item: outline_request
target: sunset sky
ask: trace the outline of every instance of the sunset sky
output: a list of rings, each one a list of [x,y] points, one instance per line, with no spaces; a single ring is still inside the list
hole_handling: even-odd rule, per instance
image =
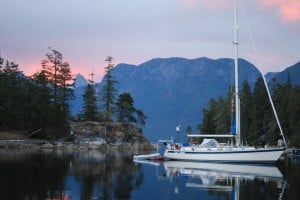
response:
[[[213,58],[232,57],[233,53],[232,41],[233,37],[232,29],[233,19],[233,0],[0,0],[0,48],[1,56],[10,61],[15,61],[26,75],[31,75],[39,69],[40,61],[44,59],[49,47],[58,50],[63,54],[65,61],[69,61],[73,74],[80,73],[87,77],[93,70],[96,76],[98,82],[103,75],[106,56],[114,57],[114,64],[125,63],[138,65],[153,58],[182,57],[189,58],[208,57]],[[265,73],[271,71],[280,71],[300,61],[300,0],[239,0],[239,21],[240,33],[239,46],[240,50],[239,55],[257,66]]]

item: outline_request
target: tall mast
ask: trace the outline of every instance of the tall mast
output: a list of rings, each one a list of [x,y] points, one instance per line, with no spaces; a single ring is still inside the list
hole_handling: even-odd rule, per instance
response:
[[[233,40],[234,48],[234,57],[235,75],[235,110],[236,128],[236,145],[240,146],[240,104],[239,95],[238,76],[238,30],[237,11],[237,0],[234,0],[234,26],[233,24],[234,32],[234,42]]]

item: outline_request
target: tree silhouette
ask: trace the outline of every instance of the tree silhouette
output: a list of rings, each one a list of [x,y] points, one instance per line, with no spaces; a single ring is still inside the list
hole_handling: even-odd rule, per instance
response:
[[[104,121],[107,122],[113,121],[113,117],[115,105],[116,94],[116,90],[114,86],[116,82],[113,77],[112,72],[114,65],[113,63],[112,65],[112,57],[108,56],[106,60],[104,60],[108,62],[108,64],[105,68],[105,75],[103,79],[104,84],[102,88],[101,89],[101,94],[100,92],[101,98],[101,102],[103,103],[102,108]]]

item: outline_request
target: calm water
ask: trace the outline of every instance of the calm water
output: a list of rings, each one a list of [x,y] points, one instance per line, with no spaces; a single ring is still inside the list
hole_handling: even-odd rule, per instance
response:
[[[55,152],[0,150],[0,199],[97,199],[203,199],[252,199],[299,199],[300,193],[300,158],[298,163],[291,159],[287,159],[276,166],[229,165],[185,162],[143,163],[133,163],[132,158],[132,153],[114,151],[100,152],[96,151],[71,153]]]

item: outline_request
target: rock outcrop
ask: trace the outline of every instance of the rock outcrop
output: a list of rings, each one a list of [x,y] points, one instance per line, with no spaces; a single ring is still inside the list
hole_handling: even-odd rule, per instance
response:
[[[12,134],[5,134],[6,137],[0,138],[0,148],[10,149],[51,149],[76,150],[110,149],[120,148],[125,149],[137,150],[142,149],[156,149],[143,135],[142,129],[135,125],[126,123],[102,123],[96,122],[86,121],[84,122],[70,122],[71,131],[69,136],[58,140],[49,140],[33,139],[29,137],[20,137],[16,135],[10,136]]]
[[[103,123],[88,121],[83,122],[70,122],[71,128],[71,134],[74,138],[76,144],[92,146],[96,147],[105,146],[111,147],[130,146],[134,148],[153,148],[147,139],[143,136],[142,129],[135,125],[126,123]]]

